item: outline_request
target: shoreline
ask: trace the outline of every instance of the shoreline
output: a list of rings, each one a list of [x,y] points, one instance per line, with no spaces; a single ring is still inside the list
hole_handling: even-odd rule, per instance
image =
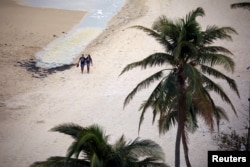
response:
[[[94,50],[94,46],[97,45],[104,44],[109,41],[109,37],[113,35],[110,35],[116,33],[120,31],[125,31],[121,29],[128,24],[128,23],[141,17],[146,14],[148,9],[147,8],[144,2],[144,0],[137,0],[135,4],[133,0],[125,0],[123,6],[119,12],[111,18],[107,24],[106,28],[102,31],[102,33],[95,38],[92,42],[90,42],[84,50],[84,51],[89,52],[89,50]],[[137,8],[137,10],[134,10],[134,8]],[[133,12],[130,11],[133,10]]]
[[[31,67],[31,63],[35,59],[34,55],[52,41],[58,37],[63,36],[86,15],[86,12],[52,9],[46,9],[36,8],[18,5],[18,4],[11,0],[1,0],[0,13],[0,18],[2,22],[0,26],[0,55],[1,53],[0,62],[1,60],[0,73],[1,79],[0,84],[3,88],[1,93],[0,100],[1,101],[5,100],[16,94],[24,92],[31,87],[36,87],[29,83],[33,81],[35,86],[40,82],[32,77],[32,73],[27,72]],[[20,86],[15,85],[16,81]],[[21,67],[29,66],[26,68],[21,68]],[[25,81],[27,77],[29,81]]]
[[[85,4],[85,8],[84,7],[84,3],[79,3],[75,8],[79,8],[79,6],[82,6],[84,10],[86,8],[88,11],[86,15],[82,18],[80,22],[76,25],[69,31],[62,36],[58,37],[41,50],[35,55],[37,63],[36,62],[36,67],[44,68],[46,70],[59,68],[63,68],[63,66],[68,66],[72,64],[74,60],[78,58],[81,53],[88,45],[90,43],[95,39],[108,27],[108,23],[111,19],[117,15],[126,2],[124,0],[120,0],[116,2],[110,2],[106,4],[99,1],[93,4]],[[42,9],[46,7],[46,5],[41,6],[33,4],[26,3],[21,3],[18,1],[20,5],[24,5],[34,7],[42,8]],[[68,9],[64,4],[58,7],[68,10],[73,7],[74,8],[74,4]],[[46,4],[50,10],[52,6],[56,6],[51,2],[50,5]]]

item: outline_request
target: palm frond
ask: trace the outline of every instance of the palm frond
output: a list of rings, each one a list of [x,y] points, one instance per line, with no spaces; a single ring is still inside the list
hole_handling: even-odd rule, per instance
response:
[[[202,47],[201,50],[203,53],[221,53],[231,55],[233,55],[233,53],[229,50],[223,47],[219,46],[204,46],[206,47]]]
[[[236,30],[230,27],[220,27],[220,28],[214,25],[212,26],[208,26],[204,32],[203,33],[203,43],[206,44],[210,44],[214,42],[218,39],[221,40],[225,39],[226,40],[230,40],[231,42],[232,38],[230,34],[238,34]]]
[[[169,167],[168,165],[164,163],[153,157],[148,157],[144,158],[145,159],[138,161],[140,162],[136,162],[136,166],[141,167]]]
[[[92,157],[90,163],[91,161],[90,166],[91,167],[103,167],[104,165],[102,160],[98,158],[98,156],[94,153]]]
[[[78,141],[74,141],[74,143],[73,141],[69,147],[68,147],[66,156],[68,160],[69,159],[75,154],[77,155],[78,154],[79,155],[81,151],[84,151],[82,150],[77,150],[78,143],[76,142]],[[78,158],[77,156],[76,158]]]
[[[63,133],[71,136],[75,139],[80,131],[84,131],[86,129],[76,124],[72,123],[65,123],[63,124],[59,124],[61,125],[56,126],[50,130],[53,131]]]
[[[91,152],[95,152],[96,155],[101,157],[103,152],[104,152],[109,149],[110,145],[108,143],[108,136],[105,135],[105,133],[101,127],[97,125],[93,125],[89,127],[88,128],[88,132],[79,134],[77,141],[77,145],[75,153],[76,157],[78,157],[80,152],[85,150],[81,149],[87,147],[87,149]]]
[[[85,167],[89,167],[90,164],[89,161],[81,160],[83,159],[68,159],[65,157],[61,157],[57,156],[55,157],[51,157],[46,160],[47,161],[42,161],[36,162],[29,166],[32,167],[63,167],[61,166],[66,167],[80,167],[78,166]]]
[[[144,59],[140,61],[139,61],[129,64],[124,68],[120,74],[121,75],[125,72],[126,72],[133,69],[137,67],[141,67],[142,69],[146,69],[148,67],[158,66],[162,66],[164,64],[174,64],[173,59],[174,61],[173,56],[170,55],[165,53],[155,53],[151,55]]]
[[[213,91],[219,95],[223,101],[224,101],[229,104],[236,115],[237,115],[237,113],[230,99],[229,98],[220,86],[215,83],[207,77],[204,75],[202,75],[203,80],[207,86],[205,87],[208,89]]]
[[[67,153],[67,157],[69,158],[74,155],[77,159],[79,157],[80,153],[82,153],[88,157],[90,157],[90,154],[94,152],[98,153],[98,150],[102,150],[107,149],[106,146],[110,146],[108,144],[108,137],[100,126],[99,126],[95,124],[85,128],[85,130],[84,131],[80,131],[77,136],[77,137],[75,140],[68,149]]]
[[[206,95],[210,101],[212,105],[213,109],[213,111],[212,112],[214,117],[215,117],[218,130],[219,132],[219,125],[221,120],[223,119],[228,120],[227,114],[226,113],[224,109],[220,107],[215,105],[214,101],[206,88],[203,88],[203,90]],[[209,129],[213,131],[213,125],[209,125],[209,124],[207,125],[211,128]],[[204,115],[200,114],[200,116],[204,117]],[[206,119],[205,117],[204,120]]]
[[[114,150],[118,150],[124,147],[126,144],[125,136],[123,135],[115,142],[115,145],[114,143],[112,147]]]
[[[161,147],[155,142],[151,140],[147,139],[142,139],[136,138],[136,139],[127,143],[126,148],[130,152],[130,156],[135,157],[153,157],[158,159],[159,160],[165,160],[165,155]]]
[[[155,37],[153,38],[157,38],[161,39],[160,33],[159,35],[156,31],[155,31],[149,28],[138,25],[129,27],[130,28],[135,28],[143,31],[147,33],[148,33],[148,35]]]
[[[189,91],[193,93],[195,91],[201,86],[200,74],[198,70],[193,66],[190,64],[186,63],[184,66],[183,74],[186,78],[187,76],[187,79],[189,87]]]
[[[231,8],[233,9],[240,8],[250,10],[250,2],[243,2],[239,3],[235,3],[230,5]]]
[[[165,134],[168,130],[169,132],[170,128],[175,126],[177,122],[177,111],[175,110],[171,110],[171,111],[166,113],[165,115],[161,116],[158,122],[159,132],[161,134]]]
[[[155,81],[160,79],[161,77],[162,79],[163,73],[164,70],[160,70],[162,71],[157,72],[144,80],[137,85],[128,95],[125,99],[124,103],[124,107],[125,106],[133,99],[134,95],[140,91],[141,90],[148,87],[151,84]]]
[[[203,73],[214,76],[214,77],[222,79],[227,81],[228,84],[232,90],[236,92],[236,93],[240,98],[240,95],[236,84],[234,80],[228,77],[219,71],[213,68],[203,65],[201,65],[201,69]]]
[[[157,114],[163,112],[167,112],[169,109],[170,111],[173,104],[172,101],[177,96],[176,85],[176,81],[175,74],[171,72],[171,73],[162,79],[155,88],[152,92],[149,97],[141,106],[139,110],[141,110],[141,114],[139,123],[139,127],[138,130],[140,130],[140,127],[144,119],[144,115],[146,111],[149,107],[153,108],[153,124]]]
[[[202,8],[198,7],[198,8],[192,11],[188,14],[187,14],[185,19],[182,19],[181,32],[180,36],[183,36],[181,41],[178,42],[186,43],[188,44],[187,46],[191,44],[195,46],[190,47],[188,49],[196,47],[200,42],[202,38],[201,33],[201,27],[197,21],[196,20],[196,19],[198,16],[203,17],[205,14],[204,10]],[[185,49],[185,53],[190,52],[184,48]],[[191,49],[191,51],[194,51],[194,49]],[[190,56],[192,55],[191,53]]]
[[[136,25],[138,26],[133,26],[129,28],[135,28],[141,30],[145,32],[150,36],[151,36],[157,41],[164,47],[168,48],[170,47],[171,49],[171,42],[170,44],[168,40],[165,40],[165,36],[163,34],[159,34],[159,33],[151,29],[146,27],[140,26]]]
[[[186,15],[186,22],[188,22],[192,21],[196,19],[196,17],[201,16],[202,18],[205,14],[204,10],[202,9],[204,8],[199,7],[197,8],[196,9],[191,11],[192,12],[188,12],[190,13]]]
[[[179,24],[180,24],[180,21],[178,21],[178,23],[174,23],[173,21],[169,19],[165,16],[161,16],[155,21],[152,27],[153,29],[154,30],[158,32],[160,36],[159,36],[160,38],[155,39],[166,48],[166,52],[172,51],[175,46],[177,39],[178,35],[179,37],[179,32],[181,28],[180,28]]]
[[[201,54],[198,61],[199,61],[199,64],[207,65],[206,64],[210,66],[220,65],[224,67],[224,69],[230,72],[234,72],[235,63],[234,62],[231,58],[222,54],[217,54],[203,53],[205,54]]]
[[[97,136],[100,141],[104,143],[108,143],[109,137],[109,135],[106,135],[105,131],[102,127],[97,124],[94,124],[86,128],[88,132],[88,133],[92,133],[96,136]]]
[[[214,113],[214,104],[212,100],[208,95],[205,89],[201,86],[195,92],[193,96],[193,104],[195,107],[196,114],[201,116],[205,122],[208,127],[210,127],[211,130],[213,130],[214,126],[213,111]]]
[[[120,154],[118,155],[113,155],[112,157],[118,160],[122,157],[126,159],[125,167],[126,166],[133,166],[137,167],[141,165],[138,165],[143,163],[143,164],[147,166],[161,162],[163,165],[165,160],[165,156],[162,149],[158,144],[151,140],[147,139],[142,140],[142,139],[137,138],[133,140],[126,142],[124,138],[124,136],[123,136],[115,143],[116,152]],[[148,161],[147,165],[145,160],[144,162],[145,157],[151,157],[153,161]]]
[[[189,91],[187,91],[185,95],[186,97],[186,104],[187,108],[186,117],[187,121],[186,122],[186,126],[189,132],[194,133],[197,128],[198,128],[197,119],[197,114],[198,112],[193,100],[193,93],[192,93]]]
[[[168,18],[164,15],[163,15],[159,17],[154,22],[152,26],[152,29],[156,31],[157,32],[164,34],[164,32],[168,32],[166,31],[173,28],[170,27],[175,26],[174,22],[172,22],[174,21]]]
[[[220,124],[220,120],[223,119],[227,120],[228,121],[229,120],[227,115],[225,111],[222,107],[216,106],[214,112],[214,113],[216,120],[217,128],[219,129],[217,129],[219,133]]]
[[[188,65],[184,68],[190,69],[190,72],[186,72],[187,77],[189,81],[189,82],[186,94],[186,104],[189,111],[187,118],[192,119],[188,121],[196,121],[196,115],[200,113],[207,125],[212,129],[213,129],[213,123],[214,125],[213,119],[215,107],[214,103],[212,99],[204,87],[202,78],[200,73],[197,69],[190,65]]]

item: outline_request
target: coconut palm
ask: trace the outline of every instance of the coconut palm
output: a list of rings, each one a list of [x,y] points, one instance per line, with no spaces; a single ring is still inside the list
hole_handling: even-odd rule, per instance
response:
[[[240,8],[250,10],[250,2],[240,2],[242,3],[237,3],[231,4],[231,8],[233,9]]]
[[[52,157],[42,162],[36,162],[31,165],[31,167],[97,167],[168,167],[164,162],[164,154],[160,146],[154,142],[150,140],[144,140],[136,139],[132,141],[126,142],[125,137],[121,136],[115,143],[114,145],[108,144],[109,136],[106,135],[101,127],[97,125],[92,125],[88,127],[84,128],[76,124],[69,123],[71,124],[63,124],[52,128],[52,131],[63,133],[71,136],[74,140],[68,149],[66,157]]]
[[[225,27],[209,26],[202,32],[201,27],[195,18],[205,15],[203,8],[198,8],[188,13],[185,18],[174,21],[162,16],[154,22],[152,29],[141,26],[132,26],[143,31],[154,38],[164,47],[165,51],[153,54],[140,61],[129,64],[122,70],[121,74],[137,67],[144,69],[160,65],[162,69],[142,81],[129,93],[124,102],[125,107],[139,91],[146,88],[156,81],[159,82],[147,99],[140,107],[141,115],[139,123],[139,130],[143,120],[145,112],[152,107],[153,117],[153,122],[158,114],[159,116],[159,132],[162,133],[166,132],[177,123],[177,130],[175,150],[175,166],[180,167],[180,142],[182,141],[187,166],[191,166],[188,156],[187,132],[194,132],[197,127],[197,116],[202,117],[207,125],[213,130],[215,121],[219,125],[220,119],[227,118],[223,108],[217,106],[215,102],[211,96],[211,92],[215,92],[227,103],[231,106],[232,110],[236,113],[234,106],[222,88],[208,77],[211,76],[220,79],[225,80],[233,91],[239,96],[238,90],[234,80],[223,74],[221,70],[216,70],[215,66],[222,66],[226,72],[234,72],[234,61],[228,56],[233,54],[229,50],[221,46],[216,46],[212,45],[215,40],[232,40],[231,34],[237,33],[232,27]]]

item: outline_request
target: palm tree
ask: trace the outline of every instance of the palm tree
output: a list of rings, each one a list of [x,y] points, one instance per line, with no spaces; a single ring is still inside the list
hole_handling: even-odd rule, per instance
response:
[[[231,7],[232,9],[241,8],[245,9],[250,10],[250,2],[240,2],[242,3],[237,3],[231,4]]]
[[[234,80],[214,68],[216,66],[222,66],[228,72],[234,72],[234,61],[227,55],[233,55],[229,50],[221,46],[212,46],[214,41],[220,39],[232,40],[231,34],[238,34],[233,28],[227,27],[207,26],[206,30],[202,31],[200,26],[195,17],[206,15],[201,7],[188,13],[185,18],[174,21],[163,16],[154,22],[152,29],[141,26],[132,26],[143,31],[157,40],[164,48],[166,52],[160,53],[155,53],[140,61],[129,64],[122,70],[121,74],[137,67],[144,69],[148,67],[161,66],[163,69],[155,73],[139,83],[128,95],[123,103],[125,107],[140,90],[144,89],[156,81],[158,81],[157,85],[149,96],[147,100],[140,106],[141,114],[139,125],[139,131],[143,120],[145,112],[152,107],[153,117],[153,121],[155,121],[156,115],[160,114],[159,121],[159,132],[164,133],[177,123],[177,130],[175,150],[175,166],[180,167],[180,142],[182,141],[187,166],[191,166],[188,156],[187,137],[187,132],[193,132],[198,128],[197,121],[197,116],[202,117],[207,125],[213,130],[215,121],[219,125],[220,119],[227,118],[223,108],[217,106],[211,96],[211,91],[216,93],[227,103],[231,106],[232,110],[237,113],[231,101],[221,87],[210,79],[209,75],[219,79],[225,80],[233,91],[239,96],[238,90]]]
[[[97,125],[92,125],[88,127],[84,128],[76,124],[69,123],[71,124],[63,124],[52,128],[52,131],[63,133],[71,136],[74,140],[68,149],[66,157],[52,157],[42,162],[36,162],[31,165],[31,167],[84,167],[168,167],[164,162],[164,154],[160,146],[154,142],[150,140],[144,140],[136,139],[127,143],[123,135],[116,141],[114,145],[108,143],[109,136],[106,135],[101,127]],[[78,157],[81,155],[81,158]]]

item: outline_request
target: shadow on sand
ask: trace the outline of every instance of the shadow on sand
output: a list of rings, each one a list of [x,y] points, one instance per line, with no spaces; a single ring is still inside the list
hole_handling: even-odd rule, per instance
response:
[[[49,69],[47,69],[41,68],[36,66],[36,61],[33,59],[29,59],[31,60],[18,61],[16,66],[18,66],[26,69],[27,71],[32,73],[32,77],[37,78],[44,78],[59,71],[62,71],[67,70],[73,67],[74,66],[76,65],[74,64],[64,65],[62,66]]]

